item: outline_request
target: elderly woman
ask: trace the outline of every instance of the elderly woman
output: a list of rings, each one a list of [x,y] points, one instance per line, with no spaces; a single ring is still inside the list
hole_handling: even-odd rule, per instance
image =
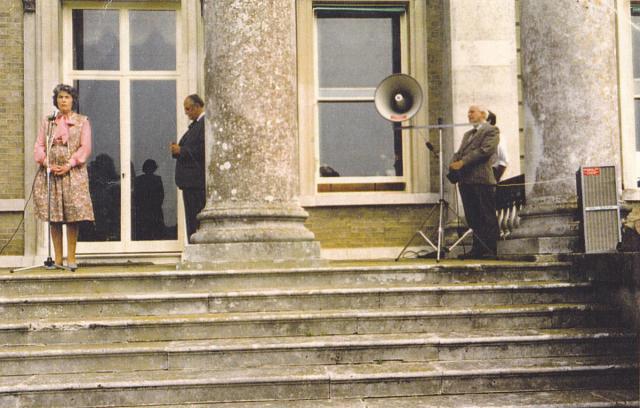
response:
[[[34,151],[34,159],[41,167],[35,183],[34,193],[37,215],[41,220],[50,222],[55,255],[55,265],[63,265],[62,225],[67,224],[67,266],[72,270],[77,269],[76,256],[76,246],[80,222],[95,220],[89,191],[87,170],[85,164],[91,153],[91,127],[87,117],[76,112],[78,97],[77,89],[69,85],[59,84],[53,89],[53,104],[60,112],[54,117],[45,118],[39,129]],[[48,205],[48,198],[46,167],[50,169],[50,209]]]

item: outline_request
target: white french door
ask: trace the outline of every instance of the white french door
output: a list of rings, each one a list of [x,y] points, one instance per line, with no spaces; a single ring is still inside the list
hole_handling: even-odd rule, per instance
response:
[[[73,3],[66,3],[63,12],[63,76],[65,83],[72,83],[79,91],[79,112],[89,116],[92,128],[92,155],[88,162],[89,182],[96,221],[81,226],[78,247],[78,253],[115,253],[180,251],[184,240],[182,208],[174,182],[174,161],[169,154],[168,145],[179,137],[186,125],[182,109],[186,73],[185,52],[181,46],[181,23],[179,3],[109,3],[109,7],[91,7],[91,3]]]

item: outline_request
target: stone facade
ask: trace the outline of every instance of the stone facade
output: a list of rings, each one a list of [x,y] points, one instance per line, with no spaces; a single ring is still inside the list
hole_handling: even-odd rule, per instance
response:
[[[23,65],[23,12],[21,0],[5,0],[0,11],[0,70],[0,143],[3,147],[3,174],[0,180],[0,200],[8,200],[21,199],[25,197],[24,184],[24,169],[25,149],[23,142],[24,99],[23,86],[24,76]],[[21,214],[6,212],[1,212],[0,217],[0,247],[6,244],[20,222]],[[23,251],[23,233],[20,229],[11,244],[6,248],[2,255],[21,255]]]
[[[529,192],[532,205],[523,214],[537,217],[540,212],[564,218],[565,248],[570,251],[576,234],[573,175],[578,164],[612,160],[620,164],[620,139],[625,137],[617,127],[618,111],[617,53],[615,9],[629,11],[611,0],[597,2],[565,0],[425,0],[425,20],[410,28],[425,31],[426,123],[464,121],[468,103],[481,102],[496,110],[503,134],[516,144],[519,125],[517,86],[516,16],[519,6],[523,8],[522,27],[524,106],[526,126],[525,166],[528,180],[539,183]],[[215,140],[208,150],[210,180],[209,201],[203,217],[203,229],[197,238],[201,244],[245,240],[247,233],[283,242],[283,233],[295,241],[316,242],[326,249],[398,247],[403,245],[421,223],[432,204],[405,204],[324,206],[301,208],[295,199],[299,189],[296,129],[295,14],[292,1],[270,2],[257,8],[252,1],[210,2],[204,22],[205,35],[217,38],[209,43],[208,59],[198,76],[207,77],[206,94],[210,97],[208,117],[223,118],[209,124],[208,132]],[[23,142],[36,132],[24,128],[36,124],[38,111],[50,103],[47,89],[43,90],[41,84],[55,83],[60,75],[59,56],[61,37],[56,37],[62,8],[47,2],[37,3],[42,13],[24,12],[22,0],[6,0],[0,15],[0,136],[7,158],[0,186],[0,247],[19,224],[21,213],[16,202],[28,197],[31,142]],[[24,248],[24,241],[35,247],[37,241],[34,216],[27,216],[26,240],[22,229],[5,254],[18,255],[35,252]],[[438,160],[429,160],[427,192],[439,192]],[[460,141],[464,127],[445,134],[444,162]],[[268,224],[277,219],[278,228],[238,228],[248,217],[263,223],[265,215]],[[513,174],[520,173],[517,146],[510,153]],[[525,226],[513,236],[539,235],[539,230]],[[555,176],[569,180],[559,187],[546,183]],[[31,35],[23,38],[24,32],[42,33],[38,43]],[[429,132],[430,141],[437,147],[437,132]],[[592,68],[577,76],[571,75],[585,65]],[[446,183],[447,197],[453,203],[452,187]],[[42,56],[41,49],[50,50],[50,55]],[[212,24],[224,20],[235,24]],[[588,132],[577,123],[587,123]],[[493,12],[477,14],[480,9]],[[576,38],[590,39],[579,43]]]

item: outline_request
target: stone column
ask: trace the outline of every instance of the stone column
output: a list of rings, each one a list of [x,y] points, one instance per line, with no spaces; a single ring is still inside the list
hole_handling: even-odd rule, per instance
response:
[[[597,166],[615,165],[620,176],[620,136],[618,107],[616,53],[616,21],[614,0],[521,0],[521,33],[522,71],[525,117],[525,173],[527,181],[536,183],[527,186],[527,206],[521,214],[522,224],[512,235],[516,239],[499,243],[499,255],[569,253],[576,250],[579,239],[579,225],[577,221],[577,199],[575,174],[581,165]]]
[[[206,60],[205,67],[207,177],[207,203],[200,215],[201,227],[193,237],[194,245],[187,246],[183,255],[184,265],[207,266],[238,264],[253,266],[274,263],[313,264],[319,261],[319,245],[303,223],[307,216],[297,200],[299,188],[297,121],[295,24],[295,4],[293,0],[207,0],[204,7]]]

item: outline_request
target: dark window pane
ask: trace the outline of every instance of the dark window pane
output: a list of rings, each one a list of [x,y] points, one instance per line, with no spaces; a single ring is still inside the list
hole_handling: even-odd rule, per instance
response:
[[[73,28],[73,67],[77,70],[119,70],[119,12],[115,10],[72,10]]]
[[[324,88],[341,87],[376,87],[381,80],[392,73],[399,71],[399,17],[395,16],[370,18],[336,17],[323,17],[317,19],[318,35],[319,79],[319,86]]]
[[[132,141],[131,152],[133,184],[132,189],[132,240],[177,240],[177,190],[174,183],[174,175],[175,163],[168,151],[169,143],[176,140],[176,82],[172,80],[153,81],[149,80],[138,80],[131,83],[131,125]]]
[[[176,70],[176,11],[131,11],[129,15],[131,44],[130,51],[130,64],[132,70]]]
[[[336,177],[397,176],[402,176],[402,144],[399,132],[394,132],[393,125],[377,114],[373,102],[349,102],[347,103],[321,103],[319,110],[320,146],[321,177]]]
[[[119,81],[82,80],[74,82],[79,92],[79,112],[88,116],[92,126],[92,155],[88,165],[89,183],[95,218],[95,223],[83,223],[80,228],[79,241],[120,241],[121,186],[120,181],[120,110]]]

